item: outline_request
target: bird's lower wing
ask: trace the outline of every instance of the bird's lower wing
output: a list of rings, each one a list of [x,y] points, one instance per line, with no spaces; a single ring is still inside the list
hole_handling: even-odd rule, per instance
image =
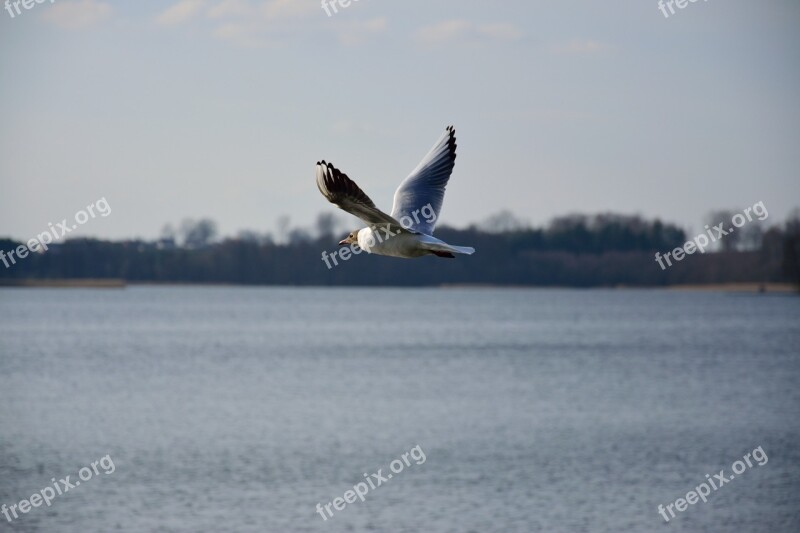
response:
[[[358,185],[345,174],[334,167],[331,163],[323,161],[317,163],[316,170],[316,180],[318,188],[324,197],[341,209],[355,216],[363,221],[368,225],[383,225],[388,224],[398,231],[407,232],[396,219],[377,208],[372,200],[360,189]]]

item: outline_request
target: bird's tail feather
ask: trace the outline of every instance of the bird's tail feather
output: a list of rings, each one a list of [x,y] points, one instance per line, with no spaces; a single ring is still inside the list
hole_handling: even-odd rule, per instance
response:
[[[443,242],[429,243],[425,243],[425,247],[432,252],[445,252],[469,255],[473,254],[475,251],[475,249],[471,247],[455,246],[447,244]]]
[[[459,246],[454,246],[450,245],[449,247],[449,251],[456,253],[468,255],[472,255],[475,251],[475,249],[471,247]]]
[[[441,240],[429,235],[419,235],[417,241],[421,246],[422,248],[432,252],[436,251],[470,255],[474,253],[475,249],[471,247],[455,246],[449,244]]]

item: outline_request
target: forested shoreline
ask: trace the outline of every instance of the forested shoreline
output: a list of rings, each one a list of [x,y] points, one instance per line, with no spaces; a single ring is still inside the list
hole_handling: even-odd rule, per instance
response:
[[[17,280],[116,279],[132,283],[221,283],[255,285],[309,285],[422,286],[464,284],[594,287],[615,286],[658,286],[755,282],[760,283],[800,282],[798,223],[794,222],[768,228],[749,241],[734,241],[718,250],[693,254],[663,270],[655,260],[655,252],[669,252],[692,238],[675,225],[623,215],[574,216],[558,218],[543,228],[514,227],[457,229],[448,227],[437,228],[436,235],[446,241],[476,247],[476,254],[450,259],[431,257],[406,260],[361,254],[328,269],[321,253],[333,254],[341,237],[333,224],[319,224],[317,231],[291,230],[281,242],[270,236],[244,232],[235,238],[215,239],[213,226],[207,220],[188,228],[182,236],[172,235],[152,241],[139,240],[111,241],[92,239],[73,239],[50,245],[45,253],[32,253],[8,267],[0,263],[0,281],[9,284]],[[0,238],[0,249],[9,251],[25,243]]]

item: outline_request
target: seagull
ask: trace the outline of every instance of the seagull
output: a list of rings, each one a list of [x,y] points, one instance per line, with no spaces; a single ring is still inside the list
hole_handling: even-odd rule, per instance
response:
[[[391,215],[381,211],[356,183],[330,163],[323,160],[316,164],[316,183],[323,196],[332,203],[366,223],[369,226],[352,232],[338,245],[357,245],[367,253],[404,258],[413,258],[429,255],[453,259],[456,254],[472,255],[475,251],[473,247],[454,246],[432,236],[443,202],[445,190],[454,166],[456,155],[456,140],[454,127],[450,125],[421,162],[399,186],[394,195]]]

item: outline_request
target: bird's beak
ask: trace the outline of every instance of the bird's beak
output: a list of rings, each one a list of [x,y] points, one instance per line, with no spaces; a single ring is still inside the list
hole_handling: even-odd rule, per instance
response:
[[[350,243],[346,240],[348,239],[344,239],[338,242],[339,245],[342,246],[349,244]]]

